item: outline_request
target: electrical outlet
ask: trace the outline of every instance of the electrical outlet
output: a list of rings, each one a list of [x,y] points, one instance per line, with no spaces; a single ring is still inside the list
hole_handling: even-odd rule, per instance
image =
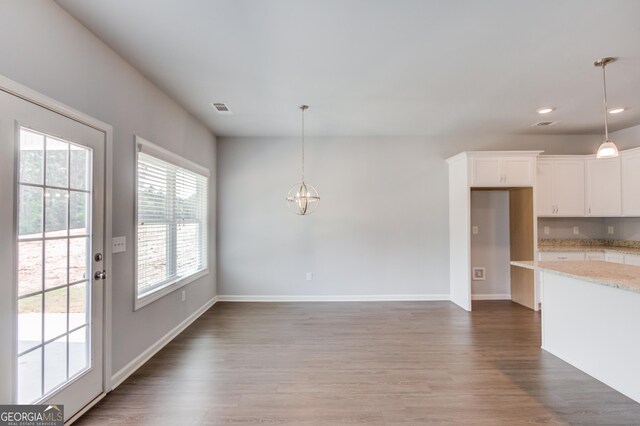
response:
[[[609,235],[613,235],[615,231],[614,226],[608,226],[608,228],[607,232]]]
[[[548,226],[544,226],[543,231],[545,235],[549,235],[550,233],[550,227]]]
[[[126,250],[126,237],[122,236],[124,237],[113,237],[112,240],[112,253],[116,253],[125,252]]]
[[[478,226],[472,226],[472,233],[473,235],[477,235],[479,231]]]
[[[485,268],[483,267],[473,267],[472,270],[472,280],[475,281],[484,281],[485,279]]]
[[[181,298],[182,302],[185,302],[186,300],[186,290],[183,289],[181,293]]]
[[[579,226],[574,226],[573,229],[573,234],[575,235],[579,235],[580,231],[579,230]]]
[[[313,280],[313,273],[311,272],[307,272],[306,275],[306,280],[309,281]]]

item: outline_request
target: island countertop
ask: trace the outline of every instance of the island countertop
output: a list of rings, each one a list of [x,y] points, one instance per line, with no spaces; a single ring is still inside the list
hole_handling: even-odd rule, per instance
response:
[[[511,265],[517,266],[530,269],[535,269],[569,277],[581,279],[585,281],[634,292],[640,293],[640,266],[629,265],[600,261],[512,261]]]

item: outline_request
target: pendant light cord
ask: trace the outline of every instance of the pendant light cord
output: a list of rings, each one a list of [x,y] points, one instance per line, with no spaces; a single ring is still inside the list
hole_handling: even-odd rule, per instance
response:
[[[301,147],[301,181],[304,182],[304,176],[305,172],[304,167],[305,158],[304,143],[304,133],[305,135],[304,126],[304,120],[305,106],[300,107],[302,114],[302,126]]]
[[[604,106],[605,128],[605,141],[609,141],[608,134],[608,121],[607,100],[606,79],[605,68],[607,63],[603,63],[602,68],[603,72],[603,76],[604,98]]]

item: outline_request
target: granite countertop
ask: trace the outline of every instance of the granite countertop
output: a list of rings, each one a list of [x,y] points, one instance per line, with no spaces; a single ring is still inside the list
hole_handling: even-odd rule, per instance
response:
[[[573,239],[564,240],[544,239],[539,241],[538,247],[538,251],[543,252],[583,252],[598,251],[640,255],[640,242],[636,241],[612,240],[595,240]]]
[[[579,279],[611,287],[640,293],[640,266],[629,265],[600,261],[511,261],[512,265],[531,269],[535,269]]]

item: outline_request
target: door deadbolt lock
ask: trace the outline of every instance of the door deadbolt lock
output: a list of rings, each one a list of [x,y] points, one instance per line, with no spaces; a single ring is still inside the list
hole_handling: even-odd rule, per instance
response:
[[[97,262],[102,261],[103,257],[102,253],[96,253],[94,257],[95,261]]]
[[[95,281],[96,280],[106,279],[107,277],[106,271],[102,270],[104,271],[99,271],[95,272],[94,277]]]

